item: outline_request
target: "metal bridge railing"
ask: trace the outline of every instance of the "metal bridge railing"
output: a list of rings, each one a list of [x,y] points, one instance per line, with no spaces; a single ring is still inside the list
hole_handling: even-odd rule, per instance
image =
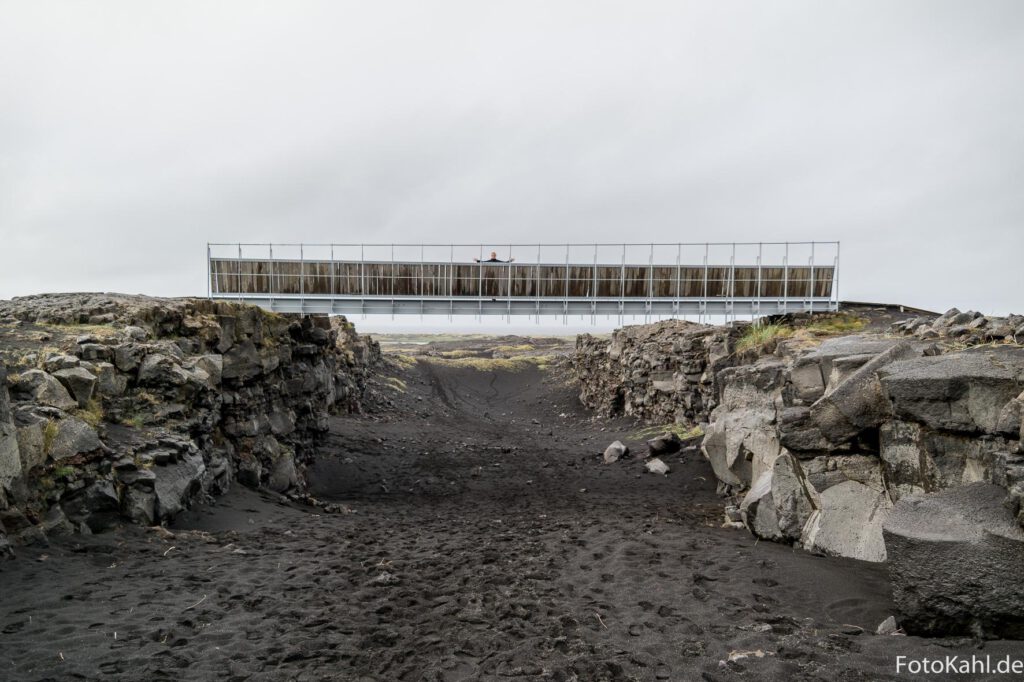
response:
[[[245,299],[275,310],[298,312],[461,314],[622,314],[669,315],[685,314],[754,315],[797,310],[835,310],[838,306],[839,241],[813,242],[734,242],[611,244],[347,244],[207,243],[208,297]],[[500,262],[486,262],[493,251]]]

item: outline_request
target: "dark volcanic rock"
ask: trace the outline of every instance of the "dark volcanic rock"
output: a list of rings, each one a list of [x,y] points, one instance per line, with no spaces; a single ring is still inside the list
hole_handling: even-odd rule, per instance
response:
[[[682,446],[682,442],[676,433],[668,433],[661,436],[651,439],[646,442],[648,448],[651,455],[672,454],[679,451]]]
[[[963,352],[896,362],[880,370],[879,374],[896,416],[906,420],[919,422],[936,429],[973,433],[980,432],[994,433],[999,427],[1002,410],[1024,390],[1024,354],[1013,348],[996,348]]]
[[[900,623],[908,633],[926,635],[964,634],[1024,639],[1024,583],[1018,577],[1024,562],[1024,533],[1005,504],[1006,489],[987,483],[976,483],[949,489],[933,495],[904,497],[896,504],[884,526],[884,536]]]
[[[897,360],[909,358],[919,354],[911,344],[903,342],[893,346],[872,357],[832,390],[812,405],[810,415],[812,423],[829,442],[838,444],[849,440],[865,429],[879,426],[889,415],[891,408],[877,376],[878,370]]]
[[[252,305],[197,299],[157,299],[109,294],[59,294],[0,301],[0,318],[18,321],[0,348],[0,367],[16,367],[10,378],[0,382],[0,512],[17,496],[21,514],[37,523],[36,534],[69,528],[65,522],[47,525],[35,521],[62,510],[77,530],[100,530],[124,519],[146,524],[166,522],[198,498],[223,492],[236,477],[253,486],[300,494],[305,484],[301,475],[327,425],[331,411],[358,411],[368,373],[380,357],[378,344],[357,335],[345,318],[288,316],[266,312]],[[28,351],[45,342],[45,355]]]
[[[97,377],[87,370],[79,366],[71,368],[61,369],[54,372],[53,376],[60,381],[76,400],[79,407],[85,407],[91,399],[97,383]]]

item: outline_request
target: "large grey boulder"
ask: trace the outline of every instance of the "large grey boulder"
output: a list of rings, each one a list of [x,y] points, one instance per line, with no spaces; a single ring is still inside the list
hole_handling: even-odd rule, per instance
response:
[[[790,380],[795,397],[807,404],[811,404],[823,396],[825,390],[826,378],[822,375],[821,359],[813,355],[797,358],[790,372]]]
[[[810,484],[799,461],[791,453],[783,452],[775,462],[772,469],[771,492],[779,531],[783,538],[789,541],[794,541],[800,539],[804,527],[812,514],[819,504],[817,490]]]
[[[749,530],[759,538],[777,541],[795,541],[800,539],[804,527],[817,506],[817,493],[807,480],[799,461],[788,452],[782,452],[775,461],[771,469],[764,471],[753,484],[740,504],[741,518]]]
[[[223,356],[214,354],[208,354],[193,358],[186,362],[185,368],[193,373],[197,377],[200,382],[205,384],[212,388],[220,386],[222,378],[223,368]]]
[[[900,342],[875,356],[863,364],[811,407],[810,418],[825,439],[833,443],[841,443],[850,440],[866,429],[879,426],[890,415],[890,407],[877,374],[879,370],[895,361],[915,356],[919,353],[910,343]]]
[[[18,397],[30,400],[39,404],[63,410],[69,410],[78,406],[77,402],[63,385],[53,376],[41,370],[33,369],[20,374],[12,387]]]
[[[17,427],[17,437],[23,471],[29,472],[35,467],[46,463],[47,456],[44,429],[46,424],[46,420],[40,420]]]
[[[812,421],[810,408],[805,406],[792,406],[782,410],[778,417],[778,430],[781,445],[801,457],[814,456],[826,452],[844,449],[849,449],[847,445],[833,443],[826,439],[817,425]]]
[[[93,532],[100,532],[117,523],[119,518],[121,502],[119,494],[113,483],[107,480],[98,480],[60,502],[69,521],[79,528],[83,524]]]
[[[644,465],[646,472],[654,474],[667,475],[670,471],[670,467],[659,458],[654,457],[647,460]]]
[[[847,480],[820,493],[817,499],[819,507],[811,515],[802,532],[801,541],[805,549],[829,555],[847,557],[875,562],[886,561],[886,549],[882,537],[882,525],[893,505],[885,491],[853,480]]]
[[[606,448],[603,454],[603,459],[604,463],[614,463],[629,453],[629,448],[617,439]]]
[[[1024,349],[995,347],[902,361],[890,365],[879,372],[882,384],[891,402],[894,414],[904,420],[922,423],[934,429],[972,433],[998,433],[1004,408],[1024,390]],[[1017,437],[1019,433],[1007,433],[1008,436]]]
[[[185,456],[175,464],[153,467],[152,471],[156,474],[155,489],[155,518],[159,520],[168,520],[191,504],[192,497],[201,490],[201,481],[205,471],[205,465],[202,456],[197,454],[191,454]]]
[[[83,367],[79,366],[55,371],[53,375],[69,392],[75,399],[79,407],[85,407],[92,398],[97,384],[97,377]]]
[[[670,432],[652,439],[646,442],[649,451],[651,455],[672,454],[681,450],[682,442],[677,434]]]
[[[757,537],[769,540],[783,540],[776,513],[774,498],[772,494],[772,470],[766,470],[756,479],[742,500],[740,506],[740,513],[744,525]]]
[[[267,487],[276,492],[283,493],[299,484],[299,479],[294,459],[293,452],[284,449],[281,450],[272,461],[271,468],[267,483]]]
[[[868,359],[886,351],[901,342],[897,340],[864,335],[848,335],[825,340],[819,347],[795,360],[790,375],[795,397],[808,405],[821,398],[833,376],[840,377],[856,368],[854,361],[848,358],[860,358],[861,364]],[[834,373],[834,364],[838,361],[842,368],[838,373]]]
[[[96,363],[97,381],[96,390],[99,394],[110,397],[117,397],[123,395],[127,387],[127,377],[119,371],[113,364],[105,362]]]
[[[753,365],[730,368],[722,371],[718,379],[722,387],[721,403],[714,411],[702,445],[702,451],[711,464],[716,476],[725,486],[747,488],[772,466],[781,449],[776,421],[784,403],[782,393],[785,387],[785,364],[774,358],[764,358]]]
[[[56,422],[56,433],[54,437],[48,454],[55,460],[65,459],[80,454],[95,451],[103,446],[95,429],[82,420],[75,417],[67,417]]]
[[[142,486],[136,486],[126,489],[122,503],[122,513],[136,523],[143,525],[153,525],[156,520],[156,495],[153,489]]]
[[[77,367],[81,362],[79,358],[73,355],[63,354],[56,354],[46,358],[43,364],[43,368],[48,372],[53,373],[59,370]]]
[[[138,370],[138,381],[140,385],[161,386],[180,386],[186,384],[190,378],[190,374],[181,367],[172,357],[159,353],[151,353],[145,357]]]
[[[902,627],[910,634],[931,635],[965,634],[983,637],[1024,638],[1024,582],[1018,578],[1024,562],[1024,533],[1005,504],[1006,491],[1001,487],[986,483],[976,483],[932,494],[906,496],[898,502],[883,527],[895,602]]]

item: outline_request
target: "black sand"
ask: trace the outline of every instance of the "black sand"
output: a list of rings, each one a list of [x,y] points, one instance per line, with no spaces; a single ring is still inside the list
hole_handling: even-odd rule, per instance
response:
[[[673,472],[666,477],[645,474],[639,457],[604,466],[599,455],[607,443],[635,429],[631,424],[589,420],[561,379],[535,370],[491,373],[421,363],[404,377],[409,387],[386,415],[335,419],[327,453],[310,472],[316,495],[346,505],[350,513],[326,514],[242,489],[183,516],[172,531],[131,528],[98,536],[69,538],[44,549],[21,548],[18,560],[0,566],[0,679],[17,680],[770,680],[866,680],[913,679],[895,674],[896,655],[936,658],[952,655],[1024,656],[1022,643],[924,639],[870,634],[892,610],[885,566],[819,557],[720,528],[721,510],[709,468],[697,453],[665,457]]]

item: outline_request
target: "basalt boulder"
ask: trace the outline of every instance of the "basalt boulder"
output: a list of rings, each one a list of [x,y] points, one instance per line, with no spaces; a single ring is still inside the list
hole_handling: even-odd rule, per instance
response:
[[[97,384],[97,376],[80,366],[71,368],[61,369],[54,372],[53,375],[69,392],[76,401],[79,407],[85,407],[92,398]]]
[[[838,384],[831,392],[827,393],[810,407],[810,420],[826,440],[834,444],[842,443],[850,440],[866,429],[877,427],[889,416],[891,408],[877,374],[879,370],[895,361],[920,354],[910,343],[901,342],[885,350],[862,364]]]
[[[21,373],[15,380],[12,387],[16,399],[30,400],[35,403],[63,410],[69,410],[77,407],[78,403],[59,380],[42,370],[34,369]]]
[[[1024,562],[1024,533],[1006,504],[1006,489],[989,483],[974,483],[927,495],[907,495],[898,502],[884,525],[884,536],[899,622],[908,633],[922,635],[970,635],[980,637],[1024,638],[1024,583],[1018,577]]]
[[[896,417],[925,425],[933,429],[969,433],[999,433],[1001,428],[1008,428],[1007,436],[1019,437],[1019,425],[1014,433],[1014,420],[1001,420],[1004,410],[1024,389],[1024,356],[1018,349],[995,347],[907,360],[892,364],[880,370],[881,380]]]

